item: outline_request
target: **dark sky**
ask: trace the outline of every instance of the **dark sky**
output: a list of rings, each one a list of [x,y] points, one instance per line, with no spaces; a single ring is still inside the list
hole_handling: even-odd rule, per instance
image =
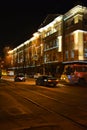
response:
[[[4,1],[0,1],[0,56],[2,55],[3,49],[3,48],[8,46],[12,49],[19,45],[25,41],[31,38],[33,33],[37,31],[40,25],[46,17],[48,14],[52,13],[63,14],[67,12],[70,9],[76,5],[78,4],[76,3],[82,3],[82,5],[87,6],[87,0],[82,0],[82,2],[77,0],[2,0]]]

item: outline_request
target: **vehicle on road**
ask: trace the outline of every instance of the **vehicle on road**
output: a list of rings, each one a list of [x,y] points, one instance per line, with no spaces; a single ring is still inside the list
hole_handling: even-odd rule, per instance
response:
[[[78,83],[80,85],[87,83],[87,64],[83,64],[79,63],[81,64],[76,63],[72,63],[70,64],[66,64],[64,67],[64,71],[62,75],[61,76],[61,81],[65,81],[67,83],[73,84]]]
[[[26,79],[25,75],[22,73],[18,73],[20,74],[15,75],[14,80],[15,82],[20,81],[25,81]]]
[[[56,77],[51,76],[47,75],[43,75],[39,76],[36,80],[36,85],[47,86],[53,86],[53,87],[57,85],[59,81]]]

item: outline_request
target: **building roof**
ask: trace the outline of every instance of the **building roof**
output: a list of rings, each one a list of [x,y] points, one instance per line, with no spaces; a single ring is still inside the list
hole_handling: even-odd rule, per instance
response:
[[[39,27],[39,29],[47,25],[52,22],[55,18],[61,15],[62,14],[48,14],[44,21],[43,21]]]

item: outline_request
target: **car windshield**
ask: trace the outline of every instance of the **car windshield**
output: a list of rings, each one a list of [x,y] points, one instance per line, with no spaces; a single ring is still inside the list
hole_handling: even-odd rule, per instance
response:
[[[49,79],[56,79],[56,77],[50,76],[46,77]]]
[[[39,78],[48,79],[55,79],[57,78],[50,75],[42,75],[44,76],[39,76]]]
[[[24,75],[23,74],[19,74],[16,76],[20,77],[24,77]]]

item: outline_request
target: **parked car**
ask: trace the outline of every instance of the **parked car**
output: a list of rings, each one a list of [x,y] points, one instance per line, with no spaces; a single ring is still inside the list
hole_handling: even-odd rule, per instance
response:
[[[47,75],[43,75],[39,76],[36,80],[36,85],[47,86],[56,86],[58,84],[59,80],[55,77]]]
[[[20,73],[16,75],[15,74],[14,81],[25,81],[26,79],[25,75],[22,73]]]

